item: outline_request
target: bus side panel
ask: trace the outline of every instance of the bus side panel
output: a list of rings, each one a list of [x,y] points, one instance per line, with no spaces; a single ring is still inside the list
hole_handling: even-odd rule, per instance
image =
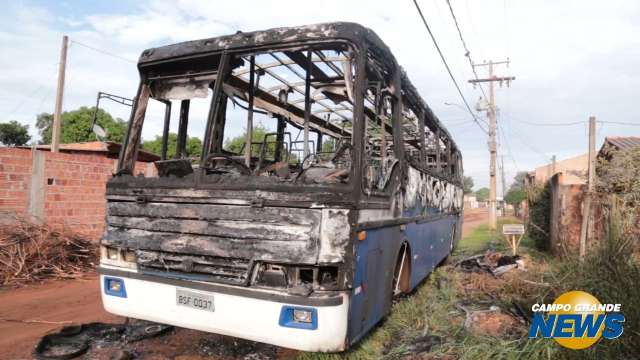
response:
[[[412,261],[411,264],[411,288],[413,289],[421,283],[441,261],[448,256],[450,249],[452,233],[457,216],[450,216],[442,219],[421,223],[415,223],[407,224],[406,231],[406,237],[410,245]]]
[[[349,320],[349,335],[350,343],[355,343],[385,316],[389,312],[391,304],[391,284],[397,256],[402,240],[402,234],[399,226],[393,226],[376,229],[367,230],[367,235],[364,241],[355,240],[355,251],[356,257],[354,281]]]

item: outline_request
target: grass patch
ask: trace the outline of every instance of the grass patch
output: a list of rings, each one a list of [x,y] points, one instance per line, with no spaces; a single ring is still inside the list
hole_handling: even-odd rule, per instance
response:
[[[469,254],[475,254],[489,249],[503,251],[507,250],[508,248],[501,232],[503,224],[523,223],[520,220],[514,217],[507,217],[498,219],[497,230],[490,230],[487,223],[478,226],[469,234],[460,240],[455,252],[454,255]],[[521,247],[531,247],[533,242],[525,235],[521,241]]]
[[[491,243],[495,241],[497,233],[494,231],[489,230],[488,224],[482,224],[476,228],[468,235],[462,239],[460,241],[457,248],[457,253],[474,253],[482,251],[488,248]]]

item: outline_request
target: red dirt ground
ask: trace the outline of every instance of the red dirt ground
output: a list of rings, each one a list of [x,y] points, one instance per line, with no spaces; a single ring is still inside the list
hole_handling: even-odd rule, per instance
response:
[[[464,211],[463,226],[462,233],[463,237],[469,234],[473,229],[482,224],[488,222],[488,208],[479,208],[477,209],[469,209]]]
[[[49,324],[16,322],[7,320],[36,320],[56,322],[70,321],[76,324],[92,322],[123,322],[123,319],[105,312],[100,301],[100,289],[96,274],[88,274],[85,278],[73,280],[54,280],[38,283],[15,289],[0,289],[0,359],[31,359],[33,349],[40,337],[67,324]],[[173,334],[161,338],[147,340],[132,344],[131,348],[143,358],[203,359],[220,354],[226,359],[238,344],[234,339],[183,329],[176,329]],[[477,226],[487,221],[488,215],[486,209],[473,209],[465,211],[463,230],[463,236]],[[294,352],[284,349],[279,349],[274,352],[277,358],[290,358]],[[206,347],[214,343],[220,344],[231,343],[224,349],[219,349],[207,354]],[[113,354],[106,355],[102,350],[85,358],[110,358]],[[222,355],[217,351],[223,351]]]
[[[71,321],[75,323],[119,321],[117,317],[104,311],[100,299],[99,283],[94,273],[82,279],[70,280],[53,280],[16,289],[6,289],[0,290],[0,341],[0,359],[30,359],[33,348],[41,336],[52,330],[59,328],[67,324],[47,324],[14,322],[7,319],[20,320],[37,320],[57,322],[66,321]]]

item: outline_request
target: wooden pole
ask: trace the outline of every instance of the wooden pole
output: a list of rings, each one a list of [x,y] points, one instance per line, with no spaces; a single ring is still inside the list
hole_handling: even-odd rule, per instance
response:
[[[495,88],[494,83],[492,80],[489,84],[490,95],[489,96],[489,108],[488,112],[489,118],[489,140],[490,162],[490,185],[489,208],[489,229],[494,231],[497,227],[497,217],[496,198],[497,194],[496,173],[496,167],[497,159],[496,155],[497,151],[496,146],[496,122],[495,99]],[[489,63],[489,79],[493,78],[493,64],[491,60]]]
[[[590,219],[592,194],[594,189],[595,177],[595,146],[596,124],[595,117],[591,116],[589,119],[589,142],[588,165],[588,169],[587,192],[586,192],[583,204],[581,231],[579,253],[580,260],[585,260],[587,237]]]
[[[61,134],[61,116],[63,99],[66,67],[66,61],[68,45],[68,36],[64,35],[63,37],[60,55],[60,60],[58,74],[56,98],[54,113],[54,117],[52,129],[52,133],[51,152],[58,152]]]
[[[516,79],[512,76],[503,76],[499,77],[494,74],[494,65],[505,64],[510,64],[509,58],[505,61],[492,61],[482,64],[472,64],[473,68],[480,66],[488,66],[489,70],[489,74],[488,78],[480,79],[476,78],[468,81],[474,84],[489,82],[489,106],[487,110],[487,115],[489,119],[489,129],[488,133],[489,137],[490,165],[490,185],[489,208],[489,228],[494,231],[497,227],[496,189],[496,165],[497,161],[496,156],[497,151],[496,140],[496,115],[495,92],[495,82],[500,82],[501,86],[505,81],[508,87],[511,81]]]

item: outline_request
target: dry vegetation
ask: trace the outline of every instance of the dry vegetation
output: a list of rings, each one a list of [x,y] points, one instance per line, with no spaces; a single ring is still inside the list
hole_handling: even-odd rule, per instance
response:
[[[98,260],[96,243],[90,241],[70,231],[56,231],[45,225],[39,225],[17,216],[4,217],[0,226],[0,285],[16,285],[51,278],[73,278],[81,276],[94,267]]]

